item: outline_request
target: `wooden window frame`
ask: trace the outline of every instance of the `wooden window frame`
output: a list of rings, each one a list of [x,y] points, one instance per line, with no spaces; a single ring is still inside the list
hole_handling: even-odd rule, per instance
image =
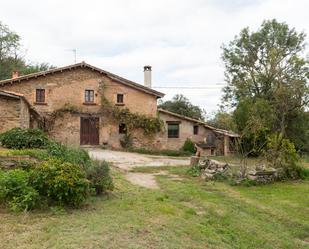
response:
[[[36,91],[36,98],[35,103],[40,104],[45,104],[46,102],[45,103],[46,99],[46,93],[45,89],[41,88],[37,88]]]
[[[86,89],[84,95],[84,103],[87,104],[94,104],[94,90],[88,89]]]
[[[199,131],[199,126],[198,125],[194,125],[193,128],[193,133],[194,135],[198,135]]]
[[[168,138],[179,138],[180,130],[180,122],[167,122],[167,126],[168,126],[167,128]],[[168,128],[171,126],[177,126],[177,132],[173,133],[175,134],[171,133],[171,129]]]
[[[117,100],[116,98],[117,104],[124,104],[124,94],[121,93],[117,93],[117,98],[116,96]]]

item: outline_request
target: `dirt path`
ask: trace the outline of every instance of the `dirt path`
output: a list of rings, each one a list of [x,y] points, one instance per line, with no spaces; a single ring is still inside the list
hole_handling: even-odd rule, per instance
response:
[[[148,167],[170,166],[189,165],[190,162],[188,158],[179,158],[163,156],[156,156],[125,152],[97,149],[88,149],[89,154],[92,159],[99,160],[105,160],[112,163],[116,167],[121,169],[125,171],[126,177],[131,183],[152,189],[158,189],[159,187],[155,179],[155,175],[167,175],[166,171],[159,173],[155,174],[141,173],[134,173],[129,171],[136,167]]]

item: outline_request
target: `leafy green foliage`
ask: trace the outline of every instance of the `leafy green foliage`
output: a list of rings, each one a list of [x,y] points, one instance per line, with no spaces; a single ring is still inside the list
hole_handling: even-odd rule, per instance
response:
[[[144,133],[148,135],[153,134],[160,132],[163,128],[163,123],[161,119],[157,117],[153,117],[142,114],[129,112],[129,109],[125,108],[120,108],[116,106],[110,106],[110,113],[112,117],[120,123],[122,123],[126,124],[127,129],[128,133],[134,129],[142,129]],[[106,108],[105,105],[104,108]]]
[[[193,165],[195,166],[190,167],[187,172],[188,175],[195,177],[197,177],[201,175],[201,168],[197,165]]]
[[[239,133],[244,134],[247,145],[247,151],[255,150],[254,146],[259,147],[266,143],[268,135],[280,132],[287,138],[294,142],[298,149],[306,150],[309,147],[308,132],[309,125],[308,118],[305,118],[305,110],[309,103],[309,88],[308,84],[309,74],[309,64],[307,59],[303,55],[305,48],[305,34],[296,32],[294,28],[290,29],[288,25],[284,23],[280,23],[275,20],[269,21],[264,21],[259,30],[255,32],[250,32],[248,28],[243,29],[237,37],[227,45],[223,47],[223,53],[222,57],[225,64],[225,69],[226,79],[228,86],[224,88],[223,104],[228,104],[229,106],[236,107],[233,115]],[[295,119],[300,121],[300,126],[296,125]]]
[[[158,117],[153,117],[148,115],[137,113],[132,113],[129,109],[113,105],[104,95],[105,91],[106,85],[102,85],[101,93],[102,113],[104,113],[119,123],[122,123],[126,125],[126,129],[128,136],[132,130],[141,129],[143,130],[144,134],[148,135],[152,135],[163,130],[164,124],[162,120]]]
[[[64,205],[77,206],[81,204],[86,199],[89,194],[89,182],[86,178],[85,174],[81,167],[73,164],[56,159],[50,159],[43,163],[37,165],[31,172],[30,181],[32,186],[38,191],[40,195],[47,197],[58,205]]]
[[[19,169],[15,169],[8,171],[0,171],[0,202],[7,202],[12,210],[16,211],[29,210],[33,209],[38,206],[39,200],[40,200],[38,192],[29,184],[29,172]]]
[[[187,138],[184,144],[182,150],[183,148],[183,151],[189,152],[193,154],[195,151],[195,146],[191,139]]]
[[[299,156],[296,151],[294,144],[287,139],[283,138],[282,134],[276,134],[268,137],[267,149],[265,150],[264,154],[269,164],[276,169],[282,169],[283,173],[282,178],[300,178],[300,173],[301,167],[297,164],[299,160]]]
[[[35,64],[28,64],[24,58],[23,54],[22,54],[20,41],[21,39],[19,35],[12,31],[5,25],[0,22],[0,45],[1,43],[0,50],[0,80],[5,79],[11,78],[13,71],[18,71],[21,75],[26,74],[47,70],[53,67],[47,63]]]
[[[87,178],[90,182],[90,186],[95,189],[96,194],[99,195],[103,193],[104,194],[114,189],[113,181],[110,175],[109,170],[109,165],[107,162],[103,161],[104,162],[94,161],[93,164],[86,169],[86,174]]]
[[[300,178],[304,180],[309,180],[309,169],[304,167],[302,167],[301,169],[300,167],[299,176]]]
[[[204,117],[205,111],[203,110],[198,106],[193,105],[184,95],[178,94],[174,96],[172,100],[166,101],[160,104],[158,107],[175,113],[196,119],[200,120],[204,120]]]
[[[11,170],[6,173],[0,172],[0,201],[8,204],[12,209],[17,211],[33,209],[38,206],[38,201],[51,205],[58,205],[62,206],[66,205],[75,207],[80,205],[89,195],[92,187],[97,194],[105,194],[109,191],[113,190],[113,182],[109,172],[109,167],[107,162],[100,163],[92,161],[85,150],[78,148],[71,148],[49,139],[41,130],[31,130],[13,129],[2,135],[6,144],[13,148],[41,148],[39,149],[28,149],[4,151],[0,151],[0,155],[4,156],[17,155],[28,155],[39,160],[37,163],[24,162],[20,162],[18,166],[21,169],[15,170]]]
[[[132,147],[133,143],[132,138],[130,134],[125,134],[121,140],[120,138],[120,143],[122,147],[123,148],[128,149]]]
[[[212,126],[218,128],[232,131],[236,131],[237,129],[236,125],[233,118],[233,115],[230,113],[222,111],[218,111],[212,119],[207,120],[207,123]]]
[[[84,149],[78,148],[68,147],[59,143],[54,141],[50,141],[47,146],[46,148],[48,155],[56,158],[64,162],[68,162],[77,165],[84,167],[82,168],[87,168],[92,162],[88,154]]]
[[[38,129],[28,129],[14,128],[0,135],[0,143],[4,146],[8,148],[15,149],[23,149],[40,148],[44,148],[48,144],[49,140],[47,136],[42,130]]]

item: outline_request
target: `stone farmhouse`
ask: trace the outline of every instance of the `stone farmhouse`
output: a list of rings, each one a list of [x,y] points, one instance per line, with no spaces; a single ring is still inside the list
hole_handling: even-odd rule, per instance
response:
[[[145,84],[141,85],[81,61],[81,63],[31,74],[20,76],[15,72],[10,79],[0,81],[0,133],[15,127],[28,128],[44,128],[51,137],[65,144],[80,146],[95,146],[102,145],[113,148],[121,148],[121,141],[127,133],[126,124],[113,119],[102,110],[107,109],[107,104],[122,108],[127,108],[130,112],[140,114],[146,117],[159,118],[163,121],[164,126],[162,130],[152,135],[147,135],[140,128],[131,132],[133,146],[157,149],[180,149],[188,137],[195,142],[208,155],[227,155],[233,152],[235,140],[238,135],[228,131],[214,128],[201,121],[157,108],[157,100],[165,95],[151,88],[151,66],[144,66],[144,73]]]

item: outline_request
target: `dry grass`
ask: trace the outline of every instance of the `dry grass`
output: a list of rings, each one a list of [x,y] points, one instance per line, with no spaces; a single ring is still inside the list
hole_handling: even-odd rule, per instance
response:
[[[187,167],[163,167],[171,173],[181,175],[182,181],[176,181],[166,176],[156,176],[161,190],[151,190],[135,186],[127,182],[122,173],[117,170],[112,171],[116,186],[115,192],[108,198],[94,198],[81,209],[64,211],[55,209],[49,211],[15,214],[0,208],[0,249],[41,248],[158,248],[162,249],[167,248],[261,248],[308,248],[309,228],[309,207],[308,203],[309,189],[309,182],[288,182],[256,187],[232,187],[224,183],[208,183],[197,178],[193,178],[186,175]],[[154,173],[156,169],[149,169]]]

